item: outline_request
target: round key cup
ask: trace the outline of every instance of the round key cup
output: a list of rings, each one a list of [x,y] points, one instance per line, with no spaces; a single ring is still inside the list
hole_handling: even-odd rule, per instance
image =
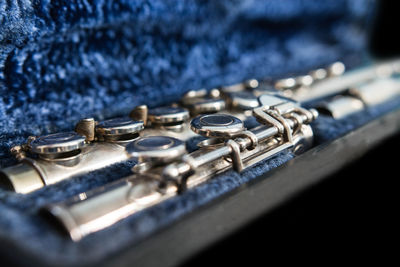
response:
[[[139,162],[168,162],[179,157],[184,154],[186,150],[184,142],[176,138],[171,137],[167,136],[149,136],[147,137],[142,137],[133,142],[127,146],[126,150],[129,155],[133,158],[137,158]]]
[[[201,115],[195,118],[191,122],[191,129],[196,133],[203,136],[208,137],[231,137],[236,135],[245,130],[244,125],[242,121],[236,117],[231,115],[225,114],[210,114],[206,115]]]

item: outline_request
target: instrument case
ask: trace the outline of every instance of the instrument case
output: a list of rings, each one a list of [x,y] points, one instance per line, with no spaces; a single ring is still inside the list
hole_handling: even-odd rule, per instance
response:
[[[274,77],[306,71],[341,60],[349,71],[372,63],[367,46],[378,3],[369,0],[313,1],[304,0],[276,1],[161,1],[2,1],[0,7],[0,168],[7,167],[17,163],[9,151],[12,146],[22,143],[30,136],[72,130],[76,122],[85,117],[93,117],[100,120],[128,114],[134,106],[144,104],[153,107],[177,101],[187,90],[213,87],[240,82],[250,78]],[[400,99],[397,98],[337,121],[322,114],[312,125],[315,137],[314,148],[295,158],[290,152],[282,153],[239,174],[233,171],[228,171],[201,185],[167,201],[133,215],[103,230],[90,235],[78,242],[73,242],[39,212],[41,206],[63,200],[129,175],[133,162],[118,164],[81,176],[72,178],[25,195],[0,189],[0,261],[21,265],[62,266],[106,266],[110,265],[161,266],[176,266],[262,215],[272,211],[293,197],[365,153],[386,138],[399,132]]]

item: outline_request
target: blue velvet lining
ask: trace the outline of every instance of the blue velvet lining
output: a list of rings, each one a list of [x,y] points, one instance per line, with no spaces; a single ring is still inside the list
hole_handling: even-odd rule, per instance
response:
[[[273,1],[180,1],[176,0],[128,1],[123,0],[107,1],[38,1],[0,1],[0,168],[16,163],[8,151],[11,146],[25,141],[28,136],[72,129],[74,123],[83,117],[91,116],[100,119],[126,114],[137,104],[159,105],[178,100],[181,94],[187,90],[233,83],[247,79],[278,75],[310,69],[340,59],[350,67],[360,65],[365,54],[368,21],[373,1],[359,0],[312,1],[308,0]],[[38,215],[39,206],[61,200],[128,175],[133,162],[118,164],[106,169],[68,180],[27,195],[20,195],[0,190],[0,238],[7,239],[50,263],[93,262],[104,258],[143,238],[201,206],[291,159],[291,153],[281,154],[246,171],[240,175],[232,171],[226,173],[199,187],[126,219],[77,243],[71,241],[59,234],[51,224]],[[393,99],[392,104],[355,115],[337,122],[323,116],[313,124],[318,144],[333,139],[398,106],[400,101]]]
[[[365,50],[366,18],[371,2],[366,0],[350,1],[340,0],[319,2],[306,0],[278,1],[155,1],[95,1],[90,4],[85,1],[4,1],[0,5],[0,96],[0,162],[1,166],[10,165],[8,152],[9,147],[24,140],[27,136],[72,129],[72,125],[82,117],[92,116],[99,119],[125,114],[136,104],[155,106],[177,100],[181,94],[187,90],[233,83],[252,77],[263,77],[298,71],[329,63],[342,57],[349,66],[358,63]]]

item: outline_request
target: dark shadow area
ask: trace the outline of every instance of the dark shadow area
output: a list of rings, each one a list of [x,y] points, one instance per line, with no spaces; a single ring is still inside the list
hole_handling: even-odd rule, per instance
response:
[[[397,206],[400,198],[395,184],[398,178],[398,159],[396,155],[400,148],[400,136],[396,136],[385,142],[378,148],[372,150],[357,162],[331,176],[323,182],[311,188],[273,212],[257,220],[231,236],[209,248],[184,264],[180,267],[197,266],[208,266],[211,262],[213,266],[257,266],[266,266],[271,263],[279,261],[281,265],[286,262],[328,263],[370,262],[375,261],[381,263],[394,259],[395,244],[398,236]]]
[[[400,10],[400,1],[381,0],[379,7],[377,10],[377,19],[375,20],[373,29],[371,34],[370,45],[370,50],[373,55],[377,57],[384,58],[388,58],[396,56],[400,56],[400,40],[399,36],[400,22],[399,18]]]

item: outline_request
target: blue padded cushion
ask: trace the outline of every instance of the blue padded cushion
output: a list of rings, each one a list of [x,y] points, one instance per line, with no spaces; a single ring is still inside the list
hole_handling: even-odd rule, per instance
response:
[[[357,66],[365,60],[368,34],[375,2],[370,0],[335,0],[323,1],[299,0],[277,1],[232,0],[210,1],[154,0],[148,1],[130,0],[79,0],[75,1],[57,0],[11,0],[0,2],[0,168],[17,163],[8,152],[11,146],[24,142],[28,136],[74,129],[73,124],[83,117],[102,119],[126,114],[137,104],[159,105],[177,101],[181,94],[191,89],[206,88],[238,82],[250,78],[272,77],[286,73],[298,72],[324,65],[336,60],[343,60],[349,68]],[[27,195],[20,195],[0,189],[0,239],[5,239],[48,263],[93,263],[121,250],[155,231],[172,223],[185,214],[234,189],[257,176],[290,160],[294,156],[285,152],[246,171],[240,175],[231,171],[179,196],[124,220],[75,244],[58,233],[51,224],[38,215],[39,206],[61,200],[128,175],[133,162],[124,163],[50,186]],[[360,118],[365,122],[389,110],[379,110],[372,114],[363,113],[339,123],[323,117],[313,124],[319,143],[330,140],[344,133],[341,125],[345,124],[348,131],[359,125]]]

